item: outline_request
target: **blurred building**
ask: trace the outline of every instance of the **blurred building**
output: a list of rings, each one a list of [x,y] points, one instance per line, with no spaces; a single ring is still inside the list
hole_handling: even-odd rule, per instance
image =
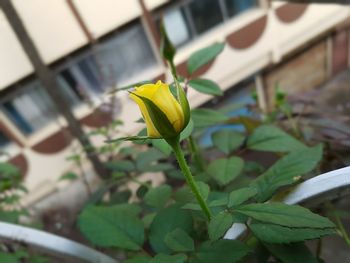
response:
[[[65,93],[71,109],[87,131],[105,125],[116,116],[125,122],[125,134],[134,134],[141,125],[135,122],[140,116],[135,104],[131,103],[126,92],[117,93],[121,107],[111,108],[106,107],[110,97],[105,94],[111,89],[128,85],[143,80],[170,79],[163,61],[158,53],[160,39],[157,27],[162,15],[171,39],[178,49],[176,63],[181,74],[186,75],[186,61],[192,52],[216,42],[227,42],[222,54],[197,75],[216,81],[223,90],[236,89],[243,85],[258,85],[258,89],[268,98],[277,83],[289,93],[308,90],[321,84],[338,72],[349,67],[349,31],[346,23],[350,14],[350,7],[331,4],[314,4],[310,5],[276,2],[272,4],[267,0],[187,0],[181,1],[159,0],[88,0],[13,0],[14,5],[45,63],[56,75],[61,89]],[[4,15],[0,10],[0,145],[2,151],[9,154],[3,156],[20,167],[25,177],[25,181],[30,193],[29,203],[58,188],[57,179],[72,165],[65,160],[76,141],[67,132],[66,123],[53,106],[52,102],[33,72],[33,68]],[[211,98],[191,90],[189,96],[192,106],[198,106]]]

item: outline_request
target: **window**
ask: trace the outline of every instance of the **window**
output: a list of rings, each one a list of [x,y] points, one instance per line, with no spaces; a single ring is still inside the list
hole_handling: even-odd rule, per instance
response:
[[[121,83],[127,79],[135,76],[146,69],[155,65],[156,64],[156,60],[149,42],[145,33],[141,25],[137,25],[125,31],[120,33],[114,38],[104,44],[98,52],[98,57],[102,64],[102,72],[106,75],[111,72],[115,74],[117,83]]]
[[[175,10],[171,10],[165,14],[164,19],[164,24],[166,28],[169,33],[169,37],[171,41],[175,46],[179,46],[189,41],[191,37],[191,35],[189,29],[188,21],[186,19],[183,9],[173,9]]]
[[[1,149],[5,147],[10,144],[11,141],[10,140],[1,130],[0,132],[0,149]]]
[[[97,63],[94,56],[89,56],[80,60],[73,65],[66,69],[60,72],[58,79],[62,88],[69,91],[67,95],[71,98],[72,102],[81,100],[88,97],[93,97],[104,92],[105,86],[102,79],[100,72],[97,66]]]
[[[189,8],[194,25],[197,33],[200,34],[223,22],[223,16],[221,12],[220,7],[219,1],[207,0],[194,0],[189,4]]]
[[[52,103],[53,104],[45,90],[42,88],[38,81],[36,81],[27,86],[30,86],[15,97],[13,97],[2,104],[5,113],[24,134],[27,135],[31,134],[47,125],[57,114],[53,107]]]
[[[60,73],[61,80],[66,87],[80,97],[87,95],[91,97],[101,94],[108,88],[124,81],[155,65],[156,61],[152,50],[145,33],[141,25],[137,25],[119,33],[113,38],[99,45],[94,54],[90,54],[77,61],[71,66]]]
[[[226,20],[254,7],[258,6],[258,0],[189,0],[187,1],[178,1],[177,6],[173,7],[165,12],[164,17],[164,24],[170,39],[174,45],[178,47],[188,42],[196,36],[202,34],[216,26],[222,23]],[[161,19],[158,17],[158,25]]]
[[[251,8],[257,6],[257,0],[243,0],[245,1],[239,0],[225,0],[226,5],[228,14],[230,17],[234,16]]]

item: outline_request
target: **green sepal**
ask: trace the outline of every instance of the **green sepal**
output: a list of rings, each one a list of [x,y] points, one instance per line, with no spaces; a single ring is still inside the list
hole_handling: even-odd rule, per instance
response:
[[[176,137],[180,134],[174,129],[174,127],[171,123],[167,117],[164,112],[149,99],[145,97],[136,94],[132,92],[129,92],[132,94],[136,96],[141,99],[144,103],[146,107],[150,117],[155,127],[159,133],[162,137],[163,138],[171,138]]]
[[[138,82],[122,87],[118,88],[114,88],[109,91],[108,90],[108,94],[112,94],[116,93],[120,91],[128,90],[142,85],[149,84],[153,83],[154,82],[150,80],[147,80]]]
[[[191,113],[189,102],[188,102],[186,94],[180,84],[179,84],[177,80],[176,79],[177,95],[178,101],[181,107],[184,114],[184,124],[183,128],[185,129],[187,126],[190,120],[190,111]]]
[[[173,61],[174,57],[176,53],[176,49],[175,48],[171,42],[167,34],[163,21],[161,21],[160,26],[161,39],[160,50],[161,53],[164,58],[169,61]]]
[[[146,136],[128,136],[126,137],[122,137],[115,139],[106,140],[105,143],[112,143],[124,141],[139,141],[151,139],[162,139],[160,138],[154,138]]]

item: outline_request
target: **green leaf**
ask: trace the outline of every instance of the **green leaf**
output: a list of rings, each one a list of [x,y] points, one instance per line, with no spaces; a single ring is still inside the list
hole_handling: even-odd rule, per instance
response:
[[[239,147],[244,141],[245,137],[241,134],[231,130],[221,130],[214,132],[212,135],[212,139],[213,143],[218,149],[227,154],[228,154]]]
[[[126,172],[130,172],[135,171],[136,168],[133,162],[129,160],[120,160],[116,161],[110,161],[105,164],[106,168],[107,168],[114,171]]]
[[[16,258],[16,256],[12,254],[6,253],[0,251],[0,262],[9,263],[17,263],[21,262]]]
[[[5,211],[0,209],[0,221],[2,221],[10,223],[18,223],[19,221],[20,216],[22,216],[28,214],[24,211],[26,210],[19,210]]]
[[[161,208],[165,206],[165,205],[169,199],[172,193],[172,190],[170,186],[165,184],[158,187],[150,189],[146,194],[144,197],[144,199],[145,203],[151,206],[153,206],[157,208]]]
[[[249,248],[241,242],[234,240],[219,240],[212,242],[206,242],[201,245],[198,251],[195,256],[201,263],[225,262],[229,262],[232,263],[237,262],[245,256],[249,252]]]
[[[263,125],[254,130],[251,136],[248,137],[247,145],[249,149],[264,151],[279,152],[291,152],[297,150],[302,150],[307,147],[302,143],[293,137],[282,130],[274,126],[270,125]]]
[[[133,193],[129,190],[126,190],[122,191],[117,191],[111,194],[108,203],[113,205],[118,204],[123,204],[128,203],[129,200],[132,194]]]
[[[211,220],[208,226],[208,230],[209,238],[212,240],[216,240],[222,237],[231,226],[233,222],[233,220],[232,215],[226,212],[222,212],[214,216]]]
[[[334,229],[328,228],[323,229],[311,228],[290,228],[278,225],[273,224],[257,223],[253,223],[249,225],[249,227],[257,238],[263,242],[272,243],[286,243],[297,242],[312,239],[316,239],[327,235],[331,235],[336,233]]]
[[[153,221],[153,220],[157,213],[155,212],[151,212],[153,213],[145,214],[143,215],[142,219],[143,225],[146,226],[144,227],[148,229],[151,225],[151,224]]]
[[[211,201],[208,205],[209,205],[209,207],[225,206],[227,206],[228,200],[227,196],[226,198],[222,198]]]
[[[64,174],[57,180],[62,181],[67,180],[69,181],[74,180],[78,178],[78,175],[76,173],[72,172],[68,172]]]
[[[161,159],[165,157],[166,157],[163,153],[156,149],[152,148],[144,152],[139,153],[136,158],[136,166],[137,170],[142,171],[140,172],[148,171],[152,165],[156,164]]]
[[[218,85],[214,82],[208,79],[196,78],[198,79],[193,79],[189,81],[189,85],[194,89],[202,93],[211,95],[222,96],[223,94],[223,92]]]
[[[196,70],[197,70],[201,68],[203,66],[210,62],[223,51],[225,44],[223,43],[215,43],[210,46],[199,50],[190,56],[187,63],[187,69],[191,76]]]
[[[175,252],[185,252],[194,251],[194,242],[192,238],[183,230],[180,228],[176,228],[171,232],[166,235],[164,240],[166,245],[172,250]]]
[[[143,172],[161,172],[174,169],[174,167],[169,163],[155,163],[157,164],[150,165],[146,167],[144,167]]]
[[[313,213],[309,210],[300,206],[294,205],[288,205],[283,203],[274,203],[252,204],[238,206],[234,211],[248,216],[260,221],[289,227],[314,228],[333,228],[334,224],[328,219],[319,215]]]
[[[195,203],[187,203],[189,204],[184,204],[186,205],[182,206],[183,209],[196,211],[200,211],[202,210],[199,204]]]
[[[111,179],[117,180],[121,178],[126,176],[127,174],[125,172],[121,172],[116,171],[112,172],[111,177]]]
[[[229,195],[228,199],[228,203],[227,206],[230,207],[236,206],[241,204],[249,199],[253,197],[257,194],[257,190],[255,188],[249,187],[245,187],[247,188],[243,188],[236,190],[232,191]]]
[[[177,169],[173,169],[165,171],[165,175],[169,178],[175,179],[178,180],[183,180],[184,178],[184,177],[181,171]]]
[[[237,157],[232,157],[228,159],[224,158],[220,159],[218,159],[212,162],[208,167],[208,173],[221,185],[225,185],[229,183],[235,179],[241,172],[243,168],[244,164],[244,162],[241,158]]]
[[[47,257],[36,255],[31,255],[27,260],[27,262],[34,263],[49,263],[52,261]]]
[[[162,55],[165,59],[169,61],[173,61],[174,57],[176,53],[176,49],[175,48],[171,42],[167,34],[163,21],[162,21],[160,25],[161,41],[160,51]]]
[[[138,256],[134,256],[134,257],[129,259],[125,261],[122,262],[124,263],[149,263],[151,259],[151,257],[146,255],[136,255]]]
[[[136,147],[131,146],[130,147],[126,147],[120,148],[119,153],[120,154],[124,157],[130,157],[128,156],[132,157],[138,153],[138,149],[134,148]]]
[[[204,199],[205,200],[207,199],[210,191],[210,189],[209,185],[203,182],[199,181],[196,182],[196,183],[198,187],[200,193]],[[193,194],[193,199],[195,199],[195,197]]]
[[[201,128],[210,126],[227,121],[229,118],[224,114],[214,110],[203,108],[199,108],[197,109],[193,109],[191,112],[191,117],[194,123],[194,127],[197,128]]]
[[[115,206],[105,207],[93,206],[89,206],[83,210],[78,219],[78,224],[81,231],[94,245],[101,247],[115,247],[132,250],[139,250],[144,242],[144,230],[142,221],[138,217],[137,215],[140,211],[138,207],[134,205],[117,205]]]
[[[306,246],[302,243],[295,243],[297,244],[284,245],[280,245],[264,244],[264,246],[278,259],[282,261],[280,262],[287,263],[319,263],[319,261],[312,254]]]
[[[260,174],[264,172],[265,171],[265,167],[259,163],[254,161],[246,161],[245,164],[244,168],[244,172],[249,173],[258,173]]]
[[[158,254],[148,263],[185,263],[186,259],[187,259],[186,255],[182,254],[172,255],[167,255],[160,253],[162,254]]]
[[[177,190],[174,195],[174,200],[179,203],[188,203],[193,200],[194,196],[192,192],[188,186],[186,185]]]
[[[0,162],[0,192],[5,191],[11,189],[20,187],[20,183],[22,179],[20,170],[17,167],[10,163],[4,162]]]
[[[150,227],[149,234],[149,238],[150,244],[153,249],[156,253],[171,253],[171,251],[166,244],[164,240],[167,234],[178,228],[183,230],[188,233],[192,231],[193,226],[192,225],[192,218],[190,212],[182,209],[176,206],[172,206],[164,209],[160,211],[155,217]]]
[[[306,148],[302,150],[298,150],[290,153],[279,160],[273,165],[262,175],[257,178],[252,184],[253,187],[257,188],[258,192],[257,199],[260,203],[261,202],[265,201],[271,197],[279,187],[295,183],[305,174],[313,170],[322,157],[322,144],[311,148]]]
[[[172,149],[167,142],[163,139],[159,139],[157,140],[152,140],[152,142],[153,146],[163,153],[167,156],[169,156],[172,151]]]

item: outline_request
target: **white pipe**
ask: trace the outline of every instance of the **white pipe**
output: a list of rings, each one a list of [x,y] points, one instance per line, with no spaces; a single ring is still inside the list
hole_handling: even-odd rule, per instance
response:
[[[71,260],[76,260],[73,262],[109,263],[119,263],[116,260],[108,256],[86,246],[62,237],[38,230],[18,225],[7,223],[0,222],[0,239],[10,240],[16,242],[23,243],[32,247],[34,247],[43,252],[54,256]]]
[[[301,203],[321,195],[334,191],[338,189],[341,190],[345,187],[350,186],[350,166],[329,172],[328,172],[312,178],[300,184],[293,189],[282,201],[283,202],[290,205],[295,204]],[[229,230],[225,233],[224,239],[236,239],[244,233],[247,229],[245,225],[240,223],[234,223]]]

